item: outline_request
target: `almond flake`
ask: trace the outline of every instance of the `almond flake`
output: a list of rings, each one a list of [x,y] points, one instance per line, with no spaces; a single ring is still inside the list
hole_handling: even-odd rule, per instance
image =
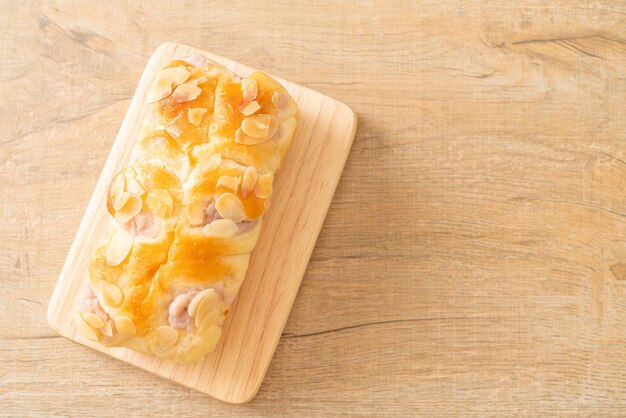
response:
[[[100,281],[99,287],[101,292],[102,302],[105,307],[116,307],[121,304],[123,299],[123,295],[121,289],[116,285],[112,283],[105,281]]]
[[[234,192],[235,193],[237,192],[238,184],[238,179],[237,177],[229,176],[221,176],[218,180],[216,186],[218,188],[222,187],[230,190]]]
[[[264,199],[269,198],[272,192],[273,184],[273,173],[268,173],[262,175],[258,177],[257,181],[254,187],[254,194],[259,198]]]
[[[206,66],[200,66],[192,69],[190,73],[190,78],[194,79],[198,78],[204,74],[208,69]]]
[[[137,179],[138,178],[129,178],[126,182],[126,191],[132,194],[133,195],[139,196],[146,192],[145,191],[145,190],[141,184]]]
[[[272,140],[279,141],[290,140],[293,136],[297,125],[297,121],[294,117],[290,117],[286,119],[281,121],[281,125],[276,134],[272,136]]]
[[[120,316],[122,315],[114,317],[115,326],[118,332],[125,335],[136,335],[136,330],[134,324],[132,320],[126,316]]]
[[[124,206],[120,210],[115,213],[115,218],[117,222],[121,225],[133,219],[136,215],[140,213],[142,209],[143,203],[140,197],[131,195],[126,202]]]
[[[269,130],[268,134],[268,138],[273,138],[274,136],[281,126],[280,120],[274,115],[270,115],[271,118]]]
[[[194,100],[202,93],[202,89],[197,86],[197,80],[193,80],[177,86],[172,95],[178,102],[182,103]]]
[[[112,326],[110,322],[106,321],[103,326],[99,330],[102,334],[106,336],[111,337],[113,336]]]
[[[74,319],[78,330],[87,338],[93,341],[98,341],[99,337],[97,331],[93,328],[84,320],[80,311],[76,310],[74,314]]]
[[[124,192],[125,184],[125,178],[122,173],[118,173],[113,179],[109,188],[109,195],[112,201],[116,201],[119,196]]]
[[[208,315],[218,310],[219,306],[220,299],[218,294],[214,291],[206,294],[198,304],[197,308],[194,315],[195,319],[194,321],[196,326],[199,327]]]
[[[162,189],[158,189],[150,192],[146,198],[145,205],[157,215],[164,220],[170,214],[173,208],[173,199],[171,195],[167,190]]]
[[[123,229],[118,229],[113,235],[108,245],[106,252],[106,261],[108,266],[114,267],[122,263],[128,255],[133,245],[134,239],[131,233]]]
[[[87,312],[87,313],[82,314],[83,319],[92,327],[96,329],[99,329],[104,327],[105,325],[105,321],[101,318],[95,314],[91,312]]]
[[[175,86],[177,86],[185,82],[189,78],[190,74],[184,66],[177,66],[164,69],[158,72],[156,78],[159,79],[164,79],[168,81]]]
[[[256,99],[258,92],[258,88],[256,80],[252,78],[248,77],[243,79],[241,83],[242,94],[245,102],[249,102]]]
[[[254,166],[248,166],[244,172],[242,178],[241,193],[242,197],[247,198],[251,192],[252,192],[257,181],[258,176],[258,172]]]
[[[243,204],[234,194],[228,193],[223,193],[217,198],[215,206],[217,211],[221,217],[226,219],[230,219],[236,223],[240,222],[246,219],[246,216]]]
[[[191,124],[197,127],[199,127],[201,123],[203,117],[208,110],[209,109],[203,108],[189,108],[188,111],[188,118]]]
[[[164,79],[157,79],[153,84],[149,91],[147,95],[147,99],[148,103],[153,103],[161,100],[171,95],[172,91],[171,81]]]
[[[223,238],[231,237],[237,234],[239,230],[238,224],[229,219],[218,219],[205,226],[203,229],[203,233],[207,236],[211,236]]]
[[[241,126],[242,131],[247,135],[253,138],[260,139],[268,137],[271,120],[271,116],[267,114],[260,114],[256,115],[250,116],[244,119]]]
[[[215,293],[215,289],[209,288],[201,291],[193,298],[188,307],[188,313],[190,317],[195,317],[197,309],[200,303],[208,294]]]
[[[222,161],[221,154],[212,154],[211,156],[200,162],[196,165],[195,171],[200,174],[206,174],[214,171],[221,165]]]
[[[198,202],[193,202],[187,206],[186,211],[187,218],[191,226],[196,226],[204,224],[205,212],[204,208]]]
[[[272,102],[276,108],[280,110],[284,110],[289,100],[288,101],[288,96],[286,93],[282,93],[278,91],[274,91],[272,97]]]
[[[235,142],[244,145],[256,145],[267,141],[269,138],[265,138],[259,139],[251,137],[247,135],[243,132],[241,128],[239,128],[236,132],[235,138]]]
[[[114,202],[113,204],[113,208],[117,211],[121,210],[126,204],[131,196],[131,194],[127,192],[122,192]]]
[[[253,114],[261,108],[261,107],[256,100],[250,102],[242,104],[243,105],[238,106],[238,111],[246,116],[249,116]]]
[[[178,331],[170,326],[165,325],[158,328],[154,331],[156,339],[158,343],[164,346],[171,346],[175,344],[178,339],[179,335]]]

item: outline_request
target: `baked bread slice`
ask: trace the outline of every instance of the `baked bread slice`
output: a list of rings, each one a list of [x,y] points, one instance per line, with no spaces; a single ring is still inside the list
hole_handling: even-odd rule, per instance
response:
[[[97,248],[90,260],[88,271],[89,284],[78,299],[75,319],[78,329],[88,338],[108,346],[122,346],[182,363],[197,361],[215,348],[221,336],[222,325],[245,277],[249,260],[261,230],[262,218],[271,198],[273,181],[293,137],[297,122],[297,106],[281,85],[264,73],[254,72],[242,80],[222,66],[199,55],[172,61],[158,73],[147,96],[150,108],[145,128],[128,165],[114,177],[108,191],[107,207],[111,217],[111,231],[108,239]]]

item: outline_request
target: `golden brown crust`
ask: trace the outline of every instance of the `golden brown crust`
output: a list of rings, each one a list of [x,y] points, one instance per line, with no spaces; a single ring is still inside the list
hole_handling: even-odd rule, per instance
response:
[[[77,324],[86,336],[109,346],[123,346],[181,362],[196,361],[214,348],[221,336],[221,325],[240,287],[261,228],[261,218],[268,206],[274,178],[295,131],[297,108],[282,86],[266,75],[256,72],[241,81],[226,69],[200,56],[189,60],[176,60],[164,67],[157,76],[148,97],[153,113],[128,166],[114,177],[107,198],[107,207],[112,217],[111,236],[94,252],[89,265],[89,278],[97,304],[81,303],[77,312]]]

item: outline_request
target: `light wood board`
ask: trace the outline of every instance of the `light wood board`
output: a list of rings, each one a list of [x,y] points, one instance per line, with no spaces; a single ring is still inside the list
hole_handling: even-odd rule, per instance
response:
[[[626,23],[625,0],[471,0],[256,1],[218,2],[37,0],[5,3],[0,22],[0,266],[0,416],[146,417],[390,417],[626,416]],[[160,43],[171,40],[194,45],[307,86],[348,104],[359,115],[356,137],[285,328],[258,395],[246,405],[227,404],[58,336],[45,322],[47,303],[147,60]]]
[[[225,324],[223,336],[215,351],[209,354],[204,361],[190,365],[182,365],[135,352],[126,348],[107,348],[88,340],[77,331],[72,318],[77,296],[83,284],[89,257],[108,231],[109,217],[106,211],[106,192],[113,176],[127,164],[136,142],[148,107],[144,98],[157,71],[170,61],[190,53],[201,52],[243,77],[253,70],[224,58],[181,44],[165,43],[156,50],[147,65],[77,233],[49,304],[48,319],[50,326],[65,337],[224,401],[243,404],[253,398],[260,386],[283,330],[350,149],[356,129],[356,116],[345,104],[299,85],[278,78],[298,104],[300,116],[296,133],[276,182],[271,205],[265,216],[262,234],[252,256],[246,278],[230,315]]]

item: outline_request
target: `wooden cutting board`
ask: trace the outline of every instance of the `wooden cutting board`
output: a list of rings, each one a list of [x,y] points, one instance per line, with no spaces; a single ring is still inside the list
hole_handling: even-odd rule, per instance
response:
[[[76,330],[72,317],[77,294],[84,282],[88,260],[97,245],[107,235],[109,221],[105,203],[106,191],[114,174],[128,162],[147,109],[145,98],[148,87],[159,69],[170,60],[198,51],[243,76],[254,69],[182,44],[166,43],[159,47],[148,62],[69,252],[48,307],[48,323],[62,336],[226,402],[241,403],[251,400],[259,389],[286,322],[349,152],[356,129],[356,116],[346,105],[322,94],[278,78],[298,104],[300,117],[296,133],[276,182],[271,206],[264,218],[263,231],[252,256],[248,272],[232,311],[226,322],[222,339],[216,350],[199,363],[191,365],[181,365],[121,348],[108,349],[86,339]]]

